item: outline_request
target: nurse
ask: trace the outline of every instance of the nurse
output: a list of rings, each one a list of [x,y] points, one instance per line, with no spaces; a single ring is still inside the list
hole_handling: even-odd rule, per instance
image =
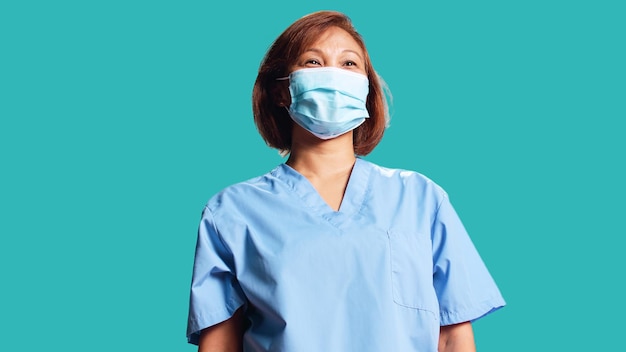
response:
[[[199,345],[199,351],[404,351],[475,351],[471,322],[506,304],[442,188],[417,172],[380,167],[361,158],[371,152],[381,139],[389,117],[382,83],[373,67],[363,41],[346,16],[337,12],[323,11],[304,16],[287,28],[273,43],[262,62],[253,91],[254,121],[267,144],[288,156],[287,161],[264,175],[226,188],[207,201],[199,227],[191,289],[187,336],[190,343]]]

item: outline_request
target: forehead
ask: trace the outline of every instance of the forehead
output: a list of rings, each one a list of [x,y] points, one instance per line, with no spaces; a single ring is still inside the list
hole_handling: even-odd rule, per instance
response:
[[[315,48],[322,48],[331,47],[339,49],[347,49],[356,51],[362,55],[363,53],[363,49],[355,39],[346,31],[338,27],[330,27],[312,39],[309,45],[304,46],[304,51]]]

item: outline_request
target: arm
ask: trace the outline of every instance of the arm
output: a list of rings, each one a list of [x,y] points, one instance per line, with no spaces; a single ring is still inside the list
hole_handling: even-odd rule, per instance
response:
[[[198,346],[198,352],[241,352],[243,348],[244,319],[242,309],[240,308],[234,313],[232,317],[225,321],[202,330]]]
[[[465,322],[463,323],[445,326],[441,326],[440,333],[438,351],[441,352],[474,352],[476,351],[472,327],[470,322]]]

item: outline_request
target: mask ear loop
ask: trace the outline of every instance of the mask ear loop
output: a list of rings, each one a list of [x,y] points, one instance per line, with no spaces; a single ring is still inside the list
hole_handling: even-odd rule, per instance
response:
[[[275,79],[278,81],[283,81],[291,79],[288,77],[290,76],[285,76],[287,77],[281,77]],[[282,101],[280,105],[283,106],[289,113],[289,108],[284,104],[283,105]]]

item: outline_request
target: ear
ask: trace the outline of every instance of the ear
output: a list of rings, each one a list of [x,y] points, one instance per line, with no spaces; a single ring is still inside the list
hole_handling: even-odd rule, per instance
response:
[[[289,90],[289,80],[282,80],[276,82],[271,89],[271,93],[274,104],[281,107],[289,107],[291,104],[291,98]]]

